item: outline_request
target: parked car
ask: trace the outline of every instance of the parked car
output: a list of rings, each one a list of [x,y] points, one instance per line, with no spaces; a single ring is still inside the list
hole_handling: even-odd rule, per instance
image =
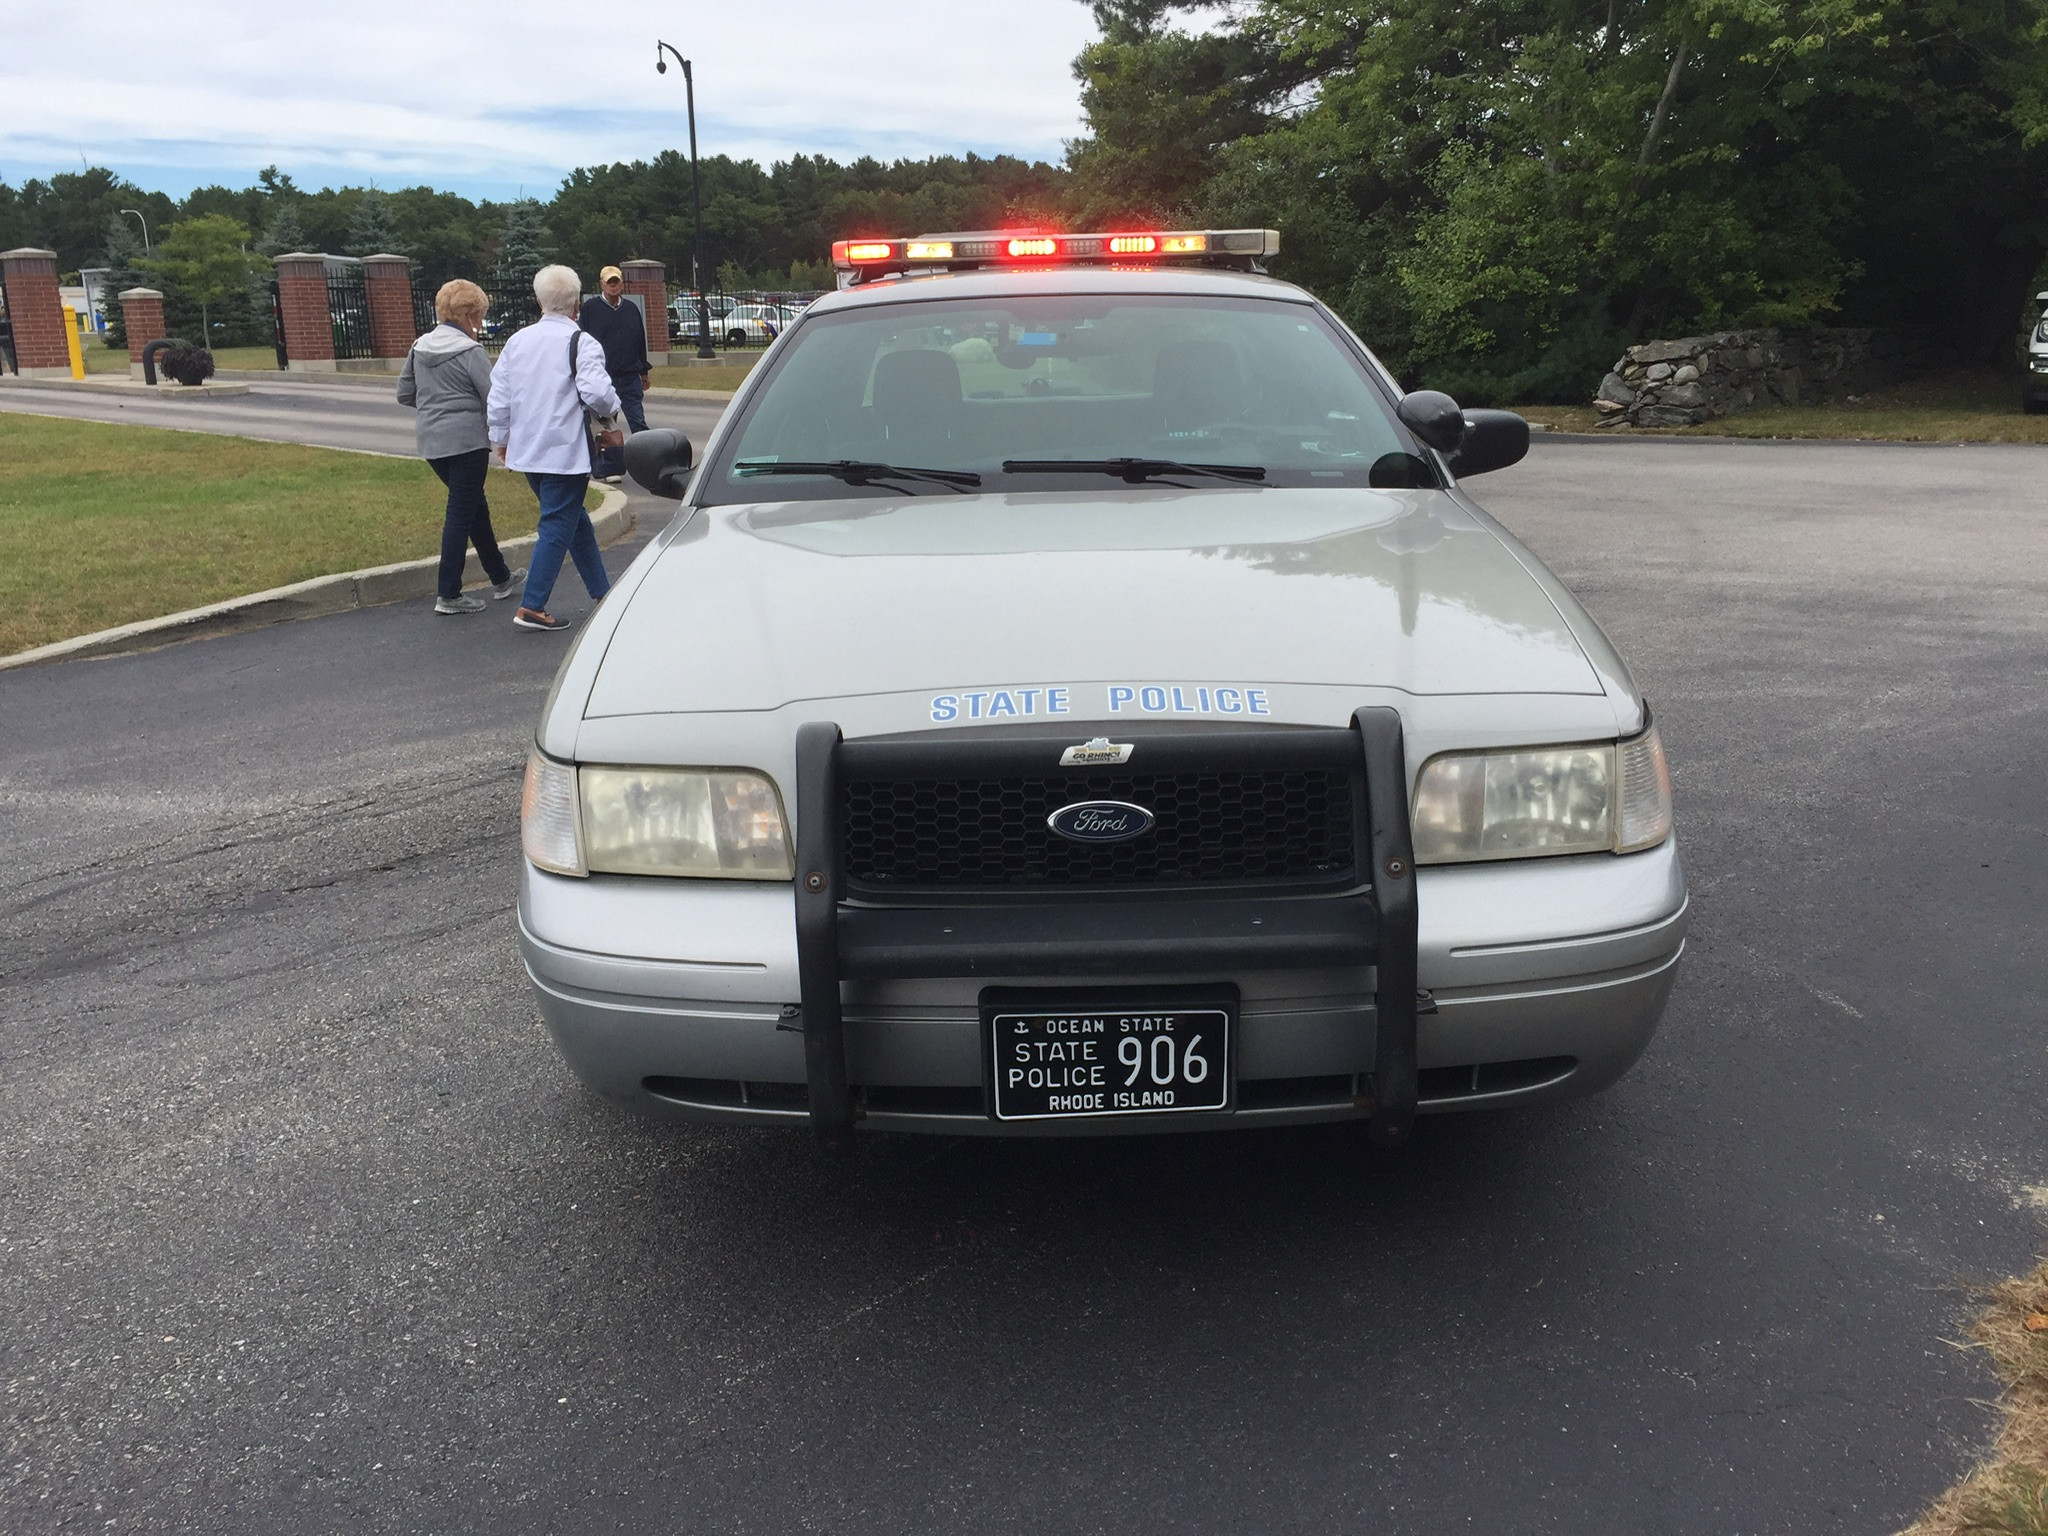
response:
[[[818,301],[741,387],[698,461],[680,432],[636,433],[625,450],[636,481],[683,504],[592,615],[554,681],[526,767],[518,940],[543,1013],[569,1065],[607,1100],[650,1116],[811,1127],[833,1146],[862,1128],[995,1135],[1101,1134],[1363,1120],[1381,1142],[1404,1139],[1415,1115],[1557,1101],[1613,1084],[1652,1039],[1683,954],[1689,911],[1660,736],[1627,665],[1586,610],[1465,488],[1528,452],[1527,422],[1400,385],[1326,305],[1258,269],[1277,234],[1237,230],[862,241],[834,252],[851,285]]]
[[[729,346],[765,345],[786,330],[795,318],[792,312],[783,306],[758,304],[735,304],[716,320],[722,340]]]
[[[2028,339],[2026,350],[2026,374],[2022,391],[2022,404],[2024,413],[2035,414],[2048,411],[2048,292],[2035,295],[2038,318]]]

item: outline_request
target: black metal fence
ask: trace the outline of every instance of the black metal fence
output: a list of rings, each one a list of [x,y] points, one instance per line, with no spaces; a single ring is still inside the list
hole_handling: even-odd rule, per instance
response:
[[[0,371],[12,372],[18,376],[19,370],[11,321],[8,310],[4,280],[0,278]]]
[[[374,354],[369,308],[361,268],[331,269],[326,274],[335,358],[339,360],[371,358]]]
[[[532,291],[531,280],[514,282],[487,281],[480,284],[490,301],[479,337],[488,351],[497,352],[514,332],[540,319],[539,304]]]
[[[266,285],[272,323],[273,343],[278,369],[283,372],[288,366],[287,335],[284,320],[280,283],[273,279]]]
[[[410,289],[415,335],[423,335],[438,323],[434,300],[440,286],[438,281],[426,277],[416,270],[411,270],[410,275]]]
[[[703,328],[716,352],[765,349],[818,294],[810,293],[714,290],[703,295]],[[330,269],[327,282],[336,359],[369,358],[373,353],[369,308],[360,268]],[[540,319],[540,310],[529,281],[486,280],[480,284],[490,302],[478,337],[489,351],[496,353],[514,332]],[[697,294],[671,290],[669,321],[675,350],[694,352],[701,333]],[[414,333],[425,334],[437,323],[433,301],[441,281],[414,270],[409,276]]]

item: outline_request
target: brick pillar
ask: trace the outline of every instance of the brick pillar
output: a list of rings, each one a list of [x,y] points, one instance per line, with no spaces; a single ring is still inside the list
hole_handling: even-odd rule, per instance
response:
[[[167,337],[163,293],[153,289],[139,287],[120,292],[118,296],[122,306],[128,349],[130,378],[142,378],[144,374],[142,363],[143,350],[148,342]]]
[[[621,263],[625,291],[642,296],[648,335],[647,346],[651,361],[658,367],[667,365],[671,342],[664,265],[656,260],[638,259]]]
[[[279,288],[289,371],[335,372],[335,355],[324,255],[301,252],[274,257]]]
[[[363,277],[369,313],[373,357],[382,360],[403,360],[416,337],[409,260],[403,256],[380,254],[363,257]]]
[[[4,280],[8,315],[12,328],[14,349],[21,377],[71,378],[68,332],[70,321],[59,295],[55,251],[29,247],[0,252],[0,280]]]

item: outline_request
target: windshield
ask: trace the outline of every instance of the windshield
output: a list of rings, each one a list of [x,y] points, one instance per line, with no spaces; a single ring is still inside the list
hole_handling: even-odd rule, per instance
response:
[[[886,304],[803,320],[699,485],[707,503],[1013,490],[1090,490],[1113,483],[1434,486],[1439,481],[1362,362],[1314,307],[1299,302],[1183,296],[1018,296]],[[891,467],[945,472],[945,478],[893,479]]]

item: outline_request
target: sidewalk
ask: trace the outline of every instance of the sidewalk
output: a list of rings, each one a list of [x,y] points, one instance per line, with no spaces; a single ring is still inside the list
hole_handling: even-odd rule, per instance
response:
[[[247,383],[228,380],[218,375],[197,386],[187,386],[171,380],[161,380],[155,385],[120,374],[87,375],[84,379],[54,378],[25,378],[12,374],[0,373],[0,387],[23,390],[48,390],[93,393],[133,393],[165,398],[184,397],[194,399],[248,394],[252,387]]]

